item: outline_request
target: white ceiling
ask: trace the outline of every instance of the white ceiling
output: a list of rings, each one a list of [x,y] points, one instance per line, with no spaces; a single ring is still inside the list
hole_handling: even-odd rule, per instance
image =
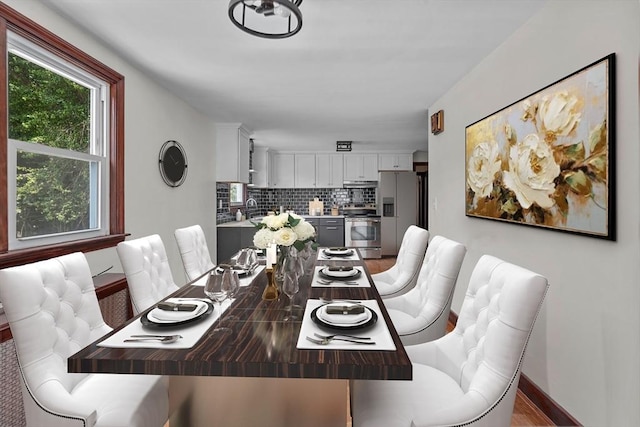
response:
[[[256,144],[282,149],[334,150],[336,140],[352,140],[354,150],[381,149],[427,150],[428,122],[427,108],[537,11],[546,0],[304,0],[300,7],[303,17],[303,29],[291,38],[279,40],[262,39],[245,33],[235,27],[228,18],[228,0],[39,0],[77,23],[178,96],[217,122],[240,122],[252,130]]]

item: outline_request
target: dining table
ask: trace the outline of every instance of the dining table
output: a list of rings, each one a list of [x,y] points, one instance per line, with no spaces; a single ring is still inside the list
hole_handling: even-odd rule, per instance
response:
[[[346,257],[327,256],[327,248],[319,248],[311,256],[299,280],[299,291],[294,295],[291,309],[289,297],[281,293],[276,300],[263,300],[263,291],[269,282],[264,265],[246,274],[236,295],[220,307],[214,304],[193,323],[168,327],[149,323],[151,310],[157,309],[155,305],[68,358],[68,371],[75,373],[102,373],[158,375],[166,376],[169,384],[170,427],[247,426],[306,426],[317,427],[347,426],[349,419],[349,383],[353,380],[412,380],[412,365],[359,251],[355,249]],[[363,305],[370,314],[364,328],[330,329],[318,321],[318,310],[328,304]],[[200,278],[186,284],[162,301],[206,301],[203,285],[210,271]],[[185,339],[165,344],[157,341],[124,342],[134,332],[162,335],[176,334]],[[361,345],[356,342],[327,340],[320,344],[311,341],[317,339],[318,332],[329,335],[344,334],[359,336],[363,340],[375,341],[376,345]],[[323,272],[344,270],[354,272],[356,280],[322,278]],[[228,333],[216,332],[219,325],[229,329]],[[233,265],[232,258],[224,264]]]

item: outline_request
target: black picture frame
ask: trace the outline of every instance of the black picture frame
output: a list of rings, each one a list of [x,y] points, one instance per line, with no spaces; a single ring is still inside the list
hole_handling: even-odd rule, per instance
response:
[[[465,127],[465,216],[524,225],[616,241],[615,98],[615,53],[611,53],[571,74]]]

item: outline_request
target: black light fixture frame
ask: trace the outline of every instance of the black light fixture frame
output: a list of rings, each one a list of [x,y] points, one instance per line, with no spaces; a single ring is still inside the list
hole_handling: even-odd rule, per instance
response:
[[[285,33],[266,33],[255,30],[245,26],[245,16],[248,8],[251,12],[260,13],[255,11],[256,7],[249,6],[242,0],[230,0],[228,10],[229,17],[236,27],[254,36],[271,39],[281,39],[290,37],[298,33],[302,27],[302,15],[299,9],[299,6],[303,0],[276,0],[280,5],[286,7],[292,14],[296,16],[298,24],[295,28],[291,29],[291,16],[288,17],[288,31]],[[243,8],[242,13],[242,21],[236,20],[233,13],[234,10],[240,3]]]
[[[348,152],[352,151],[352,141],[337,141],[336,144],[336,151],[339,152]]]

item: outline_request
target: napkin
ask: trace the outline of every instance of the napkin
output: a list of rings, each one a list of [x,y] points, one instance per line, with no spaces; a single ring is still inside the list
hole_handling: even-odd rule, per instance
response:
[[[147,317],[152,321],[172,323],[189,320],[200,315],[207,310],[208,306],[204,301],[194,301],[188,303],[197,305],[196,309],[192,311],[173,311],[163,310],[156,307],[148,313]]]
[[[340,325],[352,325],[366,322],[371,316],[370,311],[366,310],[360,313],[354,314],[344,314],[340,313],[332,314],[327,313],[327,307],[339,307],[340,309],[345,306],[359,305],[357,304],[350,305],[342,303],[343,304],[329,304],[322,307],[316,312],[319,318],[323,321],[331,324]]]

